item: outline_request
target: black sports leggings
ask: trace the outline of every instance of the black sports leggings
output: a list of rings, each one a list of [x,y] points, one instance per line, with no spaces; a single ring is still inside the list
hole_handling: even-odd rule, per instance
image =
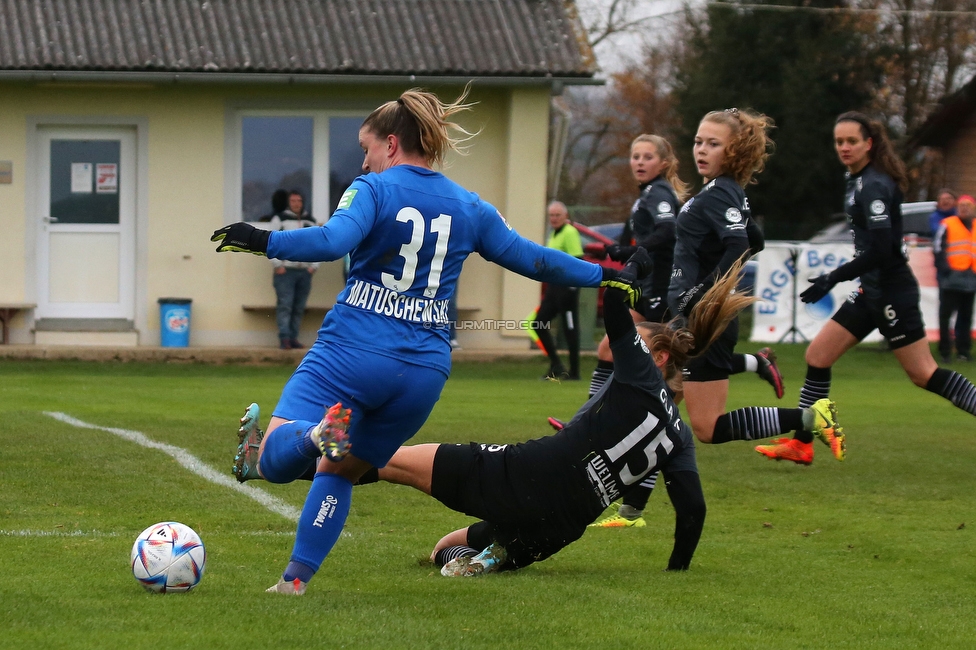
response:
[[[684,570],[688,569],[700,539],[706,514],[706,506],[698,472],[687,471],[669,472],[665,470],[663,473],[668,494],[675,509],[675,522],[674,547],[668,565],[667,570]]]

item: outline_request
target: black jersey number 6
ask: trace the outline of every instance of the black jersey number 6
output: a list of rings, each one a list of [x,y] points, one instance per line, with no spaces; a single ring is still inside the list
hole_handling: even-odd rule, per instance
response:
[[[888,321],[894,321],[897,317],[897,315],[891,304],[887,304],[884,309],[884,314]]]

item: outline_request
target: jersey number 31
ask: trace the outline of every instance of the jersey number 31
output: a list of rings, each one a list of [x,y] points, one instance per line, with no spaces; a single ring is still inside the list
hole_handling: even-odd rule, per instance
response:
[[[402,293],[410,289],[415,280],[418,263],[418,255],[423,247],[426,233],[426,225],[424,217],[416,208],[404,207],[398,212],[395,220],[412,225],[411,239],[400,246],[399,255],[404,261],[402,272],[399,277],[387,272],[382,273],[381,280],[386,288]],[[431,258],[427,281],[423,296],[427,298],[434,298],[438,291],[444,261],[447,251],[452,219],[451,215],[441,214],[430,221],[430,232],[435,235],[434,250]]]

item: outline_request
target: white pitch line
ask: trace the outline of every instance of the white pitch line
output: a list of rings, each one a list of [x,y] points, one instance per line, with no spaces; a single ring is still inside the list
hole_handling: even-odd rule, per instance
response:
[[[71,530],[54,530],[20,529],[14,530],[0,529],[0,537],[79,537],[92,538],[119,537],[120,533],[112,531],[100,531],[96,530],[84,531],[79,529]],[[230,532],[226,531],[207,531],[206,538],[228,534],[232,536],[280,537],[294,537],[296,533],[292,531],[259,531]]]
[[[151,440],[141,432],[101,426],[87,423],[60,412],[44,412],[44,414],[57,420],[75,427],[100,430],[108,432],[147,448],[159,450],[171,456],[183,467],[209,481],[234,490],[258,502],[269,510],[294,522],[298,521],[300,510],[255,487],[240,483],[210,467],[184,449],[171,445]]]
[[[107,537],[117,537],[119,533],[113,532],[105,532],[94,530],[90,531],[74,530],[36,530],[30,529],[8,530],[0,529],[0,537],[90,537],[94,538]]]

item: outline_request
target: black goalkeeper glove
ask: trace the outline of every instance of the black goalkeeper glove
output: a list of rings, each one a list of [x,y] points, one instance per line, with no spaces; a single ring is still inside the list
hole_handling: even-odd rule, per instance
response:
[[[606,246],[606,254],[612,261],[623,262],[629,258],[634,249],[632,246],[623,246],[619,244],[613,244]]]
[[[608,274],[605,268],[605,278],[601,286],[609,288],[613,288],[623,291],[627,294],[627,303],[634,310],[641,296],[641,288],[637,283],[638,279],[646,275],[650,270],[652,262],[646,251],[638,247],[636,252],[632,255],[623,269],[614,275]]]
[[[831,274],[827,273],[809,281],[813,284],[800,294],[801,301],[805,303],[813,303],[817,302],[826,296],[836,284],[836,280],[832,279]]]
[[[653,270],[653,260],[644,248],[639,247],[632,247],[633,251],[626,263],[624,268],[621,273],[625,273],[631,270],[634,274],[636,279],[641,279],[647,276]]]
[[[216,249],[217,252],[231,251],[236,252],[248,252],[261,256],[266,256],[270,235],[270,231],[259,229],[245,222],[239,222],[214,231],[210,241],[220,243]]]

